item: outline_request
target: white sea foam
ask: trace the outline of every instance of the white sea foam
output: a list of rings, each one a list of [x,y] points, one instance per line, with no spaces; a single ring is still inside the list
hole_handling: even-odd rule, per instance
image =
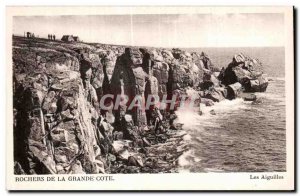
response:
[[[216,119],[223,115],[230,113],[234,110],[246,109],[250,106],[251,102],[246,102],[241,98],[236,98],[238,99],[230,100],[224,100],[220,102],[216,102],[215,105],[211,106],[205,106],[204,104],[200,104],[201,112],[202,110],[202,115],[199,114],[199,108],[179,108],[179,110],[175,112],[178,117],[175,122],[176,123],[182,123],[183,125],[183,129],[188,130],[194,130],[201,131],[200,127],[207,126],[211,126],[218,127],[219,125],[214,122],[214,119]],[[216,115],[211,114],[212,109]]]
[[[224,172],[224,170],[213,168],[205,168],[204,171],[207,172],[214,172],[212,173],[220,172]]]
[[[190,173],[190,170],[189,169],[179,168],[178,171],[180,173]]]
[[[176,120],[177,123],[183,123],[183,129],[189,133],[189,131],[205,131],[204,126],[216,127],[221,126],[215,122],[214,119],[218,119],[219,116],[230,112],[233,110],[238,110],[242,108],[246,108],[249,107],[243,99],[239,98],[234,100],[224,100],[212,106],[208,107],[200,103],[201,112],[202,110],[202,115],[199,114],[199,108],[180,108],[176,113],[178,117]],[[185,152],[179,157],[178,162],[180,168],[180,172],[187,172],[186,167],[193,164],[201,161],[200,157],[195,157],[194,152],[191,150]],[[188,133],[184,138],[185,141],[190,141],[192,138]],[[213,115],[209,112],[212,110],[216,111],[216,115]],[[203,129],[200,128],[203,127]]]
[[[272,93],[256,93],[257,98],[260,98],[274,100],[281,101],[285,101],[285,97],[281,96],[283,95]]]
[[[270,107],[268,103],[277,105],[283,102],[279,101],[275,102],[271,100],[285,100],[282,93],[283,85],[276,86],[276,84],[271,84],[267,91],[262,93],[255,93],[256,97],[262,99],[262,103],[267,103],[257,107],[249,101],[245,101],[241,98],[230,100],[224,100],[220,102],[215,102],[213,106],[205,106],[204,104],[200,104],[200,108],[202,112],[202,115],[199,114],[199,111],[187,108],[182,108],[176,112],[179,123],[184,123],[183,128],[188,133],[187,138],[190,143],[191,149],[180,156],[178,160],[179,168],[179,172],[188,172],[188,170],[194,170],[208,172],[224,172],[231,166],[224,166],[224,170],[216,165],[207,163],[206,160],[210,158],[223,160],[225,158],[207,157],[202,157],[208,155],[201,152],[203,150],[211,150],[209,149],[202,149],[209,145],[215,146],[220,144],[217,142],[224,140],[222,139],[215,141],[214,136],[218,133],[228,129],[234,129],[233,125],[228,125],[223,122],[229,119],[233,119],[239,115],[249,115],[249,122],[254,121],[260,123],[256,120],[266,116],[265,112],[268,111],[265,107]],[[262,111],[260,113],[254,114],[256,110]],[[274,123],[267,120],[265,121],[269,123]],[[229,133],[220,133],[226,135]],[[210,111],[214,109],[214,113]],[[248,126],[247,122],[244,126]],[[228,139],[226,139],[227,144]]]
[[[200,162],[202,160],[200,158],[194,157],[194,161],[196,162]]]
[[[200,105],[201,110],[203,114],[202,117],[203,118],[205,119],[210,118],[219,118],[217,117],[221,115],[225,115],[228,113],[233,111],[234,110],[247,109],[249,106],[251,102],[246,102],[241,98],[236,98],[238,99],[230,100],[224,100],[220,102],[214,102],[216,103],[212,106],[206,106],[203,104]],[[211,113],[212,109],[216,115],[212,115]]]
[[[184,136],[183,139],[185,141],[190,141],[191,140],[191,136],[188,134]]]
[[[285,77],[267,77],[270,79],[274,81],[277,81],[275,80],[280,81],[285,81]]]
[[[193,163],[197,163],[201,161],[202,160],[194,155],[194,151],[192,150],[190,150],[185,152],[179,157],[178,162],[179,168],[179,172],[188,172],[190,171],[186,168],[189,166],[193,164]]]
[[[185,152],[178,158],[178,162],[179,166],[183,167],[186,166],[190,165],[190,163],[188,159],[190,156],[191,158],[192,152],[191,150],[190,150]]]
[[[199,113],[200,109],[196,107],[181,107],[176,111],[176,115],[179,117],[176,119],[176,123],[182,123],[185,130],[193,128],[198,125],[200,125],[200,117]],[[188,88],[186,91],[189,97],[194,97],[198,95],[198,92],[191,88]]]
[[[194,128],[195,126],[200,125],[201,121],[200,116],[196,111],[190,108],[180,108],[177,112],[176,110],[176,114],[178,117],[175,121],[175,123],[182,123],[183,125],[183,129],[187,130],[190,129]]]
[[[179,171],[180,173],[185,172],[189,172],[189,170],[187,168],[195,162],[198,162],[202,160],[198,158],[195,161],[195,156],[193,151],[191,150],[184,152],[178,159]]]
[[[190,87],[189,86],[186,90],[187,95],[190,97],[199,97],[199,92],[198,92],[192,88]]]

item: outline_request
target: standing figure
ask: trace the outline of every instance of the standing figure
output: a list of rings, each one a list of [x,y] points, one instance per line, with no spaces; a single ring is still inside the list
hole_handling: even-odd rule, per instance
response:
[[[48,34],[48,40],[50,40],[50,34]]]
[[[53,35],[53,39],[55,42],[55,35]]]

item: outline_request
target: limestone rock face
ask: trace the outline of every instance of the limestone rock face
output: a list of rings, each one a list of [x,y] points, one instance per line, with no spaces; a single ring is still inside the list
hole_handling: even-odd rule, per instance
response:
[[[102,63],[104,67],[105,65],[105,70],[109,81],[110,83],[111,79],[114,69],[116,62],[116,58],[117,58],[114,54],[113,52],[109,51],[108,51],[106,55],[102,58]]]
[[[143,107],[138,107],[137,105],[141,105],[142,101],[144,101],[145,86],[146,80],[146,75],[147,75],[144,71],[142,67],[142,53],[138,49],[132,48],[126,48],[125,53],[117,58],[116,64],[111,80],[110,87],[111,91],[115,96],[115,100],[118,95],[124,95],[128,97],[128,101],[125,107],[122,108],[122,112],[119,107],[115,112],[116,119],[116,123],[121,124],[122,120],[125,114],[131,115],[135,124],[140,126],[146,124],[146,115]],[[121,129],[117,131],[122,131]]]
[[[145,89],[145,93],[148,94],[154,95],[158,95],[159,93],[159,84],[158,79],[154,76],[148,76],[150,77],[146,78],[147,82],[146,80]],[[146,95],[144,96],[147,97]],[[164,94],[166,94],[165,92]],[[147,98],[146,99],[147,101]]]
[[[203,71],[199,64],[198,59],[194,58],[192,54],[188,53],[188,52],[177,49],[173,49],[172,51],[174,58],[175,58],[170,65],[169,79],[168,84],[169,92],[171,88],[173,92],[174,90],[179,89],[183,89],[187,87],[193,87],[198,86],[201,81],[203,81]]]
[[[172,90],[174,90],[187,87],[192,85],[192,81],[186,73],[183,67],[180,66],[179,63],[175,63],[170,66],[170,77],[169,84],[170,82],[172,86]]]
[[[157,95],[161,98],[165,95],[167,94],[167,85],[169,74],[169,66],[167,62],[164,60],[168,60],[172,61],[173,57],[171,53],[167,53],[167,49],[162,52],[158,50],[153,50],[149,51],[146,49],[139,49],[142,51],[143,55],[143,62],[142,66],[144,71],[147,75],[147,79],[149,80],[149,83],[147,83],[147,87],[146,93],[148,94]]]
[[[48,72],[52,70],[63,71],[68,70],[79,71],[79,63],[77,58],[73,55],[74,51],[66,51],[60,48],[55,50],[53,48],[41,47],[34,47],[30,48],[22,47],[13,47],[13,65],[14,70],[18,73],[28,73],[33,70],[43,72]]]
[[[135,96],[138,83],[136,80],[135,75],[136,74],[139,78],[139,80],[143,80],[144,76],[143,77],[141,72],[139,74],[137,70],[136,73],[134,73],[133,69],[139,67],[142,61],[141,53],[137,50],[134,50],[130,48],[128,48],[125,53],[118,57],[116,63],[114,71],[111,79],[111,83],[110,85],[111,89],[114,94],[120,94],[121,92],[121,78],[123,81],[124,85],[124,94],[132,98]],[[139,86],[140,91],[141,90],[141,86]]]
[[[28,174],[56,174],[79,173],[101,173],[105,172],[104,165],[100,158],[102,155],[100,147],[99,128],[97,124],[99,117],[97,110],[97,106],[98,98],[95,89],[90,82],[92,75],[88,68],[84,67],[77,54],[74,50],[60,46],[52,45],[46,45],[42,47],[14,47],[13,51],[14,77],[14,100],[13,104],[14,108],[14,137],[15,161],[19,171]],[[100,67],[100,62],[99,57],[91,55],[89,57],[92,67]],[[82,85],[85,78],[88,85]],[[83,68],[85,70],[84,75],[81,73]]]
[[[15,81],[18,89],[23,91],[16,91],[16,101],[14,107],[18,110],[16,117],[17,123],[15,129],[15,137],[18,142],[15,147],[17,154],[21,153],[24,160],[20,160],[22,167],[26,173],[35,174],[44,174],[48,173],[57,174],[70,173],[74,172],[91,173],[98,173],[104,170],[95,161],[97,157],[101,155],[101,151],[96,139],[97,126],[95,122],[99,119],[92,104],[87,100],[79,72],[70,71],[66,71],[62,73],[53,73],[53,75],[32,74],[27,76],[25,82]],[[24,147],[29,150],[22,154],[22,147]],[[27,125],[23,128],[22,121]],[[21,142],[22,146],[18,146]],[[76,171],[72,170],[76,167]]]
[[[163,96],[163,95],[167,94],[167,86],[169,75],[169,65],[166,63],[164,63],[158,62],[154,64],[153,69],[153,76],[156,77],[158,84],[158,94],[161,99]]]
[[[113,51],[109,50],[103,55],[103,56],[101,60],[103,67],[103,73],[104,79],[103,77],[103,82],[102,87],[104,96],[106,94],[110,94],[112,93],[110,87],[112,77],[115,67],[117,57],[115,53]]]
[[[176,117],[175,112],[181,102],[188,102],[195,98],[195,108],[200,110],[200,103],[210,106],[224,99],[233,99],[237,97],[240,91],[253,92],[262,92],[266,90],[268,82],[262,71],[260,61],[240,55],[235,55],[235,60],[218,74],[209,62],[210,68],[203,68],[202,61],[204,57],[210,60],[206,54],[191,53],[180,49],[142,48],[96,44],[51,42],[51,44],[42,39],[29,40],[25,38],[13,38],[13,67],[14,153],[14,168],[16,174],[88,174],[104,173],[169,172],[173,171],[179,157],[187,148],[177,149],[183,135],[177,135],[182,128],[182,124],[176,123]],[[151,94],[161,100],[166,97],[170,100],[172,95],[176,95],[175,108],[171,109],[167,103],[161,103],[162,109],[155,106],[145,109],[145,104]],[[118,103],[119,107],[104,109],[101,105],[101,99],[111,93],[115,98],[106,99],[104,105],[120,102],[117,97],[128,98],[127,103]]]
[[[92,86],[97,90],[100,90],[102,88],[104,77],[104,71],[103,66],[101,62],[101,60],[97,54],[93,53],[91,54],[90,54],[88,58],[91,59],[91,68],[92,72],[91,81]]]

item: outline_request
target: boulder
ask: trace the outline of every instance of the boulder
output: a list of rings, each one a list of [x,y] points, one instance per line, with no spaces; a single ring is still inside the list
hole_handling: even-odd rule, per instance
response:
[[[255,101],[257,98],[255,94],[244,93],[241,97],[246,101]]]
[[[170,63],[171,63],[174,58],[174,57],[171,51],[165,49],[164,51],[163,49],[161,53],[163,57],[165,62],[169,64]]]
[[[245,91],[248,92],[265,92],[268,85],[268,79],[262,76],[257,79],[253,80],[249,80],[248,83],[245,84]]]
[[[134,166],[143,167],[144,165],[143,161],[141,157],[137,155],[132,155],[134,156],[129,156],[128,159],[128,166]]]
[[[127,149],[128,147],[127,143],[123,140],[117,140],[112,143],[113,151],[117,154],[118,154],[123,151]]]
[[[215,102],[219,102],[225,99],[224,93],[223,89],[212,88],[210,89],[205,91],[204,96],[204,98],[210,99]]]
[[[226,69],[223,69],[218,77],[222,82],[225,85],[230,85],[235,83],[238,82],[243,86],[246,92],[264,92],[266,89],[268,85],[268,81],[263,73],[261,63],[256,59],[252,59],[242,54],[238,54],[234,56],[233,60],[228,66]]]
[[[163,57],[159,51],[154,49],[155,50],[150,51],[150,55],[151,59],[155,60],[153,61],[162,62],[164,60]]]
[[[231,100],[236,98],[242,90],[242,85],[238,82],[235,83],[230,85],[228,85],[227,90],[227,99]]]
[[[254,102],[253,100],[252,105],[259,105],[263,103],[264,103],[264,102],[263,98],[259,97],[261,98],[257,98]]]
[[[210,110],[210,114],[212,115],[216,115],[216,114],[215,110]]]

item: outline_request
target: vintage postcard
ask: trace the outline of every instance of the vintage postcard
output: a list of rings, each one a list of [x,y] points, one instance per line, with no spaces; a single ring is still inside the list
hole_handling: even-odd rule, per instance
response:
[[[167,190],[171,191],[184,190],[294,190],[294,150],[294,62],[293,7],[149,7],[7,7],[7,59],[6,70],[7,80],[6,178],[8,190],[131,190],[136,191]]]

